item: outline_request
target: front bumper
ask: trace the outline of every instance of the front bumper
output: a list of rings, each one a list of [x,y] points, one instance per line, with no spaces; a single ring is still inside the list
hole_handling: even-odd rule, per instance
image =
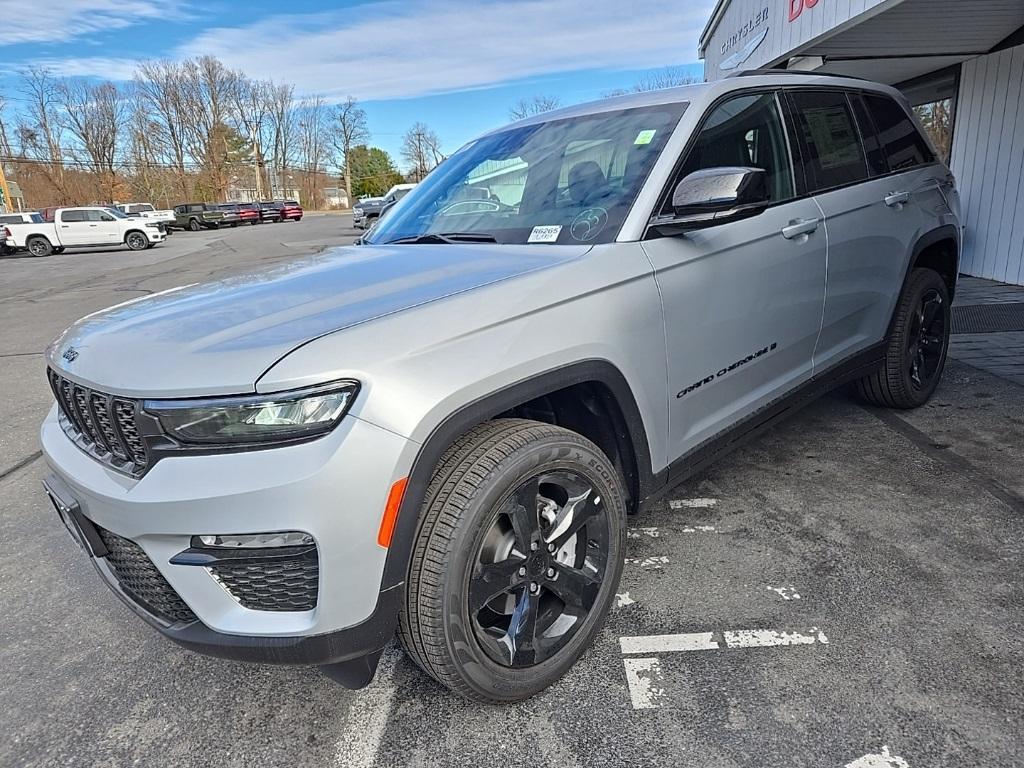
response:
[[[349,415],[331,434],[306,444],[250,452],[164,458],[137,481],[101,464],[78,448],[58,425],[54,409],[43,424],[41,436],[45,458],[56,479],[50,482],[78,509],[85,526],[95,525],[138,546],[196,618],[172,621],[155,614],[123,587],[104,556],[90,556],[105,583],[141,618],[171,640],[205,654],[258,662],[326,665],[367,656],[382,648],[394,631],[401,584],[382,588],[386,550],[375,541],[390,486],[412,461],[415,444]],[[253,533],[296,529],[313,535],[319,556],[318,599],[312,611],[253,610],[245,607],[205,566],[172,564],[173,557],[189,548],[193,535]]]

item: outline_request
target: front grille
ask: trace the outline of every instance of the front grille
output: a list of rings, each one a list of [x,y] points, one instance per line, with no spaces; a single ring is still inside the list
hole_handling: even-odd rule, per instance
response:
[[[182,600],[138,545],[96,525],[99,534],[108,551],[105,559],[123,591],[146,611],[170,623],[197,621],[197,617]]]
[[[224,561],[210,567],[211,573],[243,607],[254,610],[271,611],[301,611],[312,610],[317,605],[319,572],[317,555],[314,551],[293,558],[235,563]]]
[[[78,385],[50,370],[48,374],[51,386],[59,407],[61,426],[71,439],[83,449],[101,461],[121,471],[137,476],[144,472],[148,464],[148,457],[136,423],[136,403],[132,400],[116,397]]]

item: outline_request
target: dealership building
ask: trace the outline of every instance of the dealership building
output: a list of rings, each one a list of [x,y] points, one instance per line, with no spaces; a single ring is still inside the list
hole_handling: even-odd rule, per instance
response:
[[[705,61],[705,79],[716,80],[748,69],[769,68],[794,69],[859,77],[895,85],[907,95],[940,152],[944,154],[956,176],[961,196],[965,233],[961,270],[965,274],[1024,285],[1024,16],[1024,0],[719,0],[700,39],[700,57]]]

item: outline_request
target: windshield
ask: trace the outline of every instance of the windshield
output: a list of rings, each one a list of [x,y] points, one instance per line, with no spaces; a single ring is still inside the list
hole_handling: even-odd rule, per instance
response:
[[[684,102],[555,120],[506,130],[472,142],[443,163],[397,204],[363,240],[373,244],[407,241],[437,242],[437,235],[462,235],[464,240],[493,240],[500,243],[599,243],[613,240],[656,160],[685,109]]]
[[[121,211],[115,208],[108,207],[108,208],[103,209],[107,212],[119,219],[125,219],[130,218]]]

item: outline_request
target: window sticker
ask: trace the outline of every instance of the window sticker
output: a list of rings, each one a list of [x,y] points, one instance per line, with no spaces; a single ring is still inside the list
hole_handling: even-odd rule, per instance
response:
[[[557,241],[562,228],[560,225],[538,225],[533,228],[527,240],[528,243],[553,243]]]
[[[656,129],[648,129],[646,130],[641,130],[638,134],[634,142],[634,145],[646,145],[651,143],[656,133]]]

